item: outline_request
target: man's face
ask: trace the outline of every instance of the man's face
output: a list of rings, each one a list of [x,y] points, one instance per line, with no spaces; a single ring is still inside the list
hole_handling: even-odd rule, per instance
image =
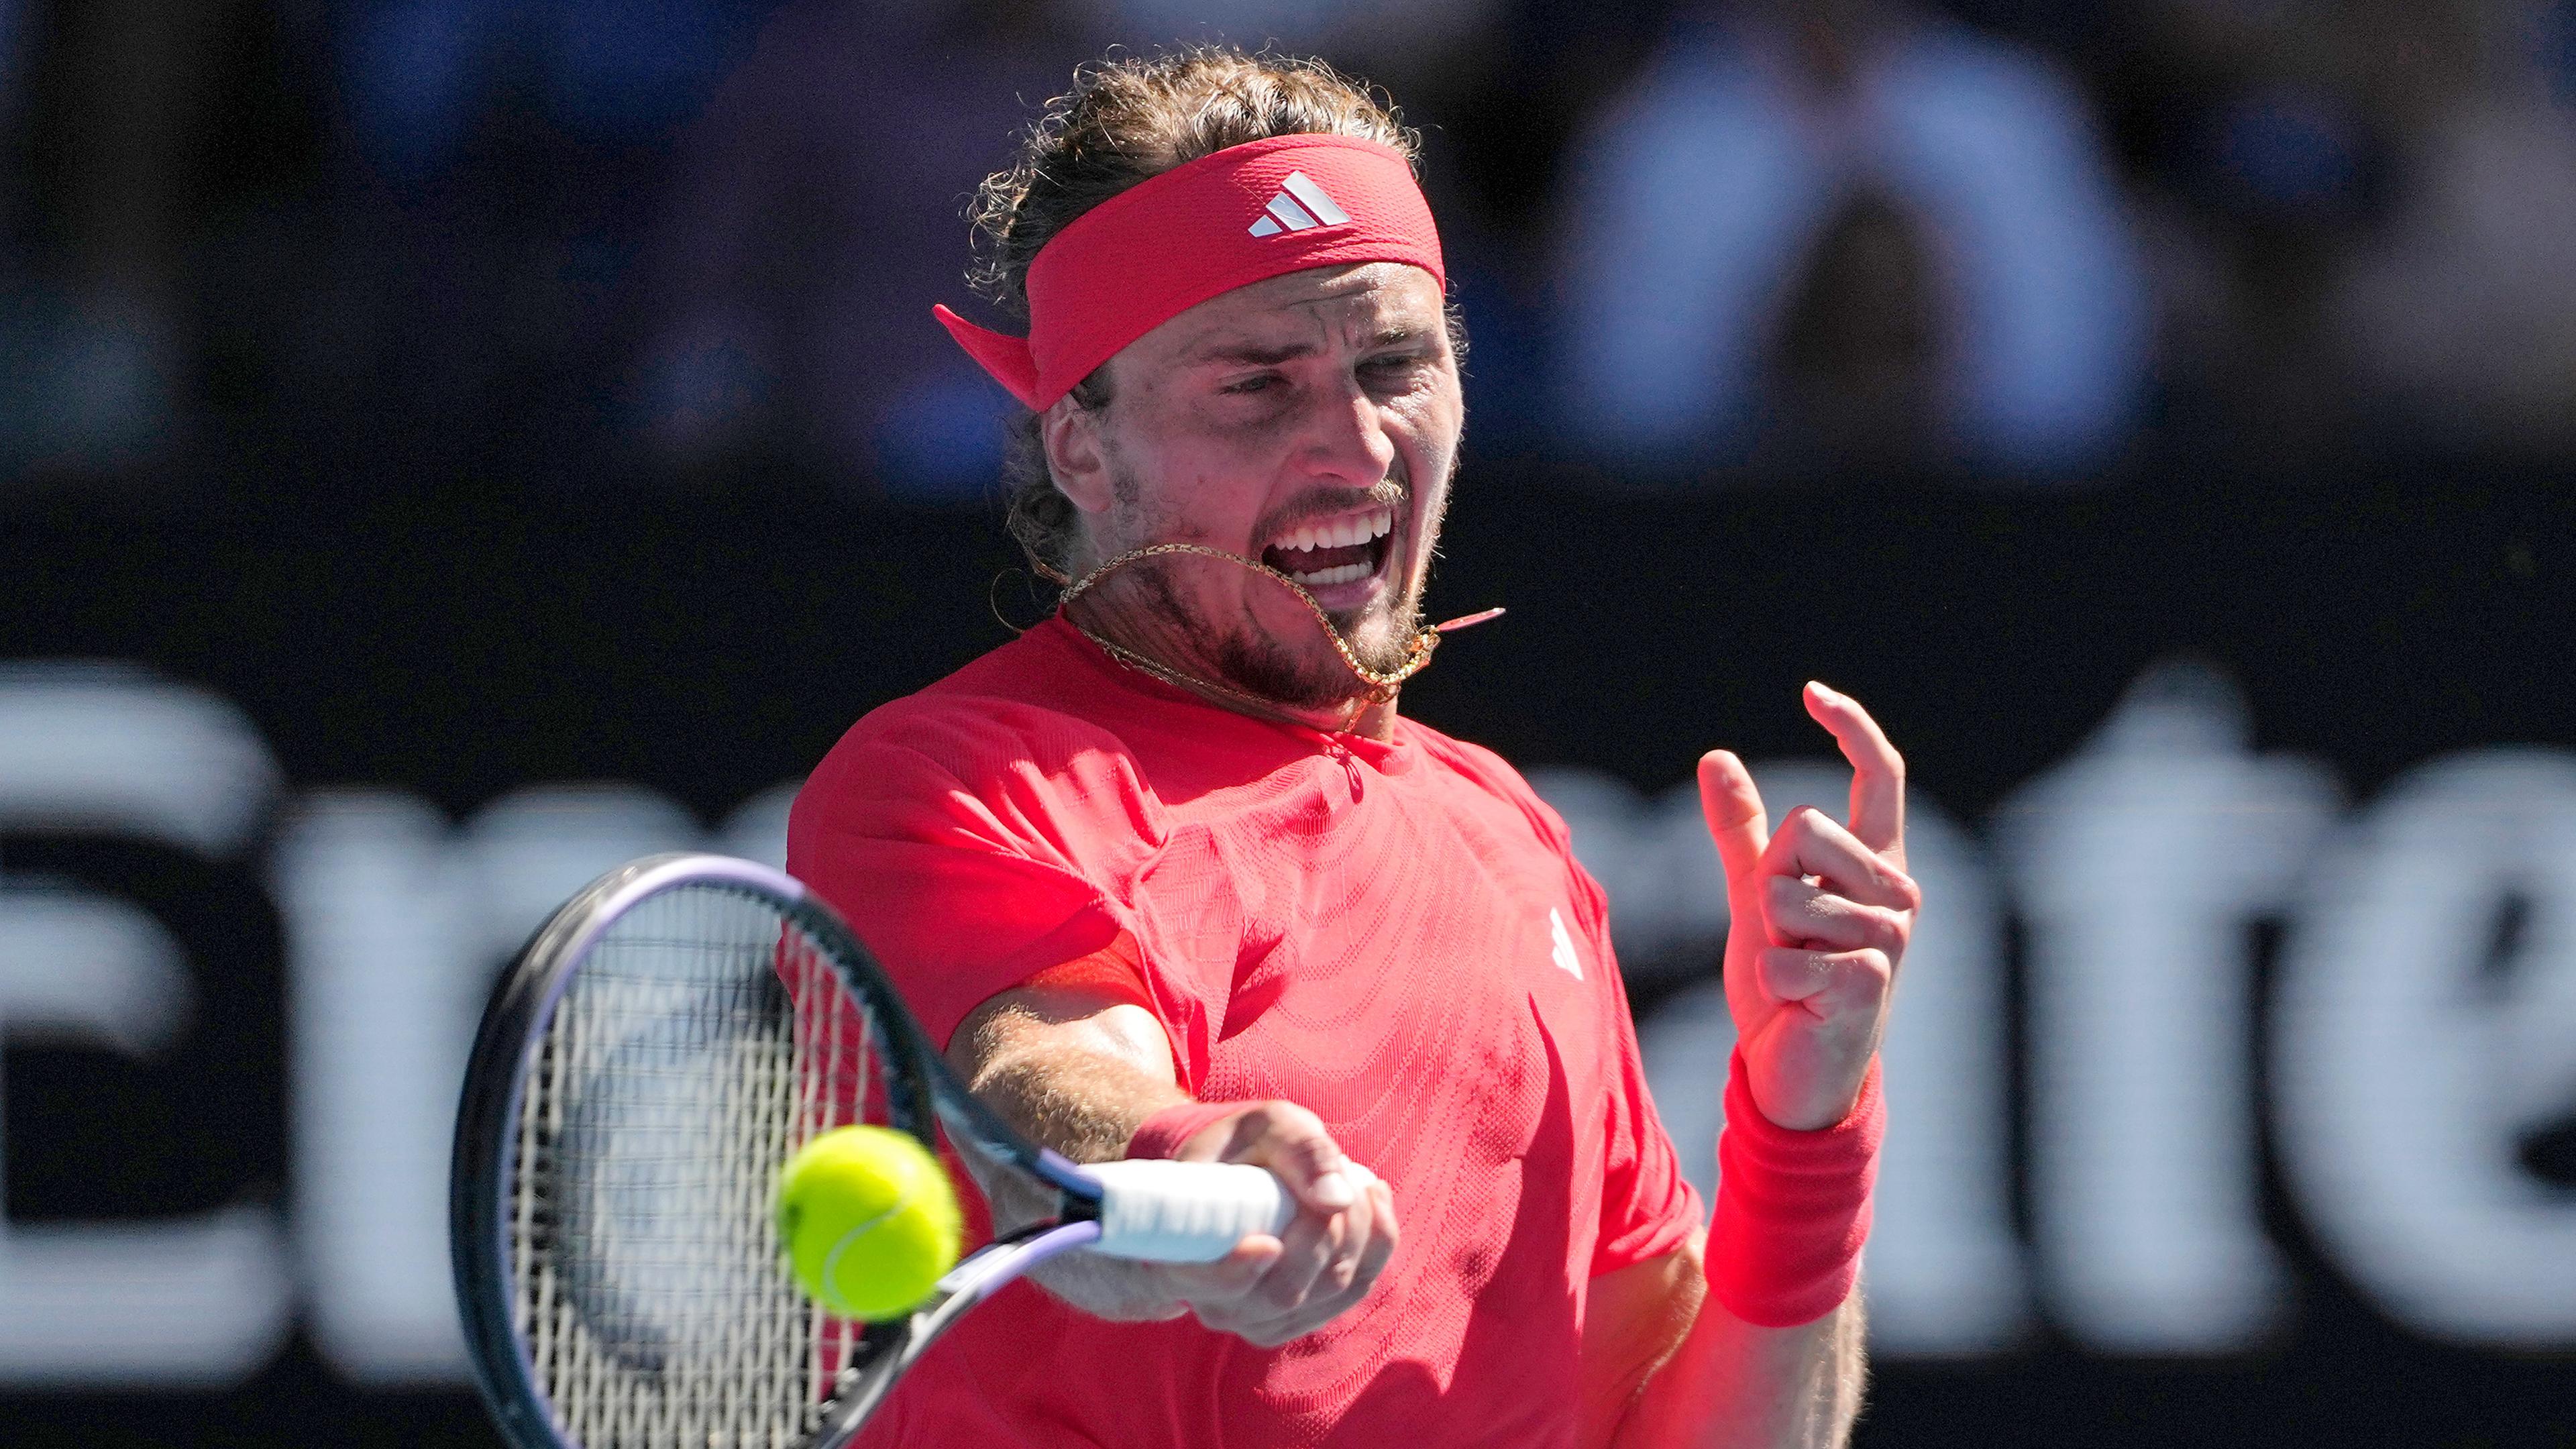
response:
[[[1437,283],[1409,264],[1375,263],[1295,272],[1230,291],[1174,317],[1118,353],[1107,366],[1111,402],[1095,411],[1060,402],[1044,426],[1057,481],[1084,511],[1086,568],[1145,544],[1184,540],[1263,561],[1302,583],[1372,669],[1391,670],[1406,659],[1462,429],[1464,404]],[[1105,578],[1095,594],[1125,632],[1167,665],[1224,679],[1286,704],[1321,708],[1362,690],[1302,601],[1270,578],[1222,561],[1183,555],[1144,560]]]

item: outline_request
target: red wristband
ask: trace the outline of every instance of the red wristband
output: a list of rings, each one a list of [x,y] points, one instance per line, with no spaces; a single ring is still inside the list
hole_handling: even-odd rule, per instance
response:
[[[1161,1110],[1147,1118],[1130,1138],[1125,1155],[1130,1158],[1172,1158],[1191,1137],[1212,1123],[1246,1110],[1248,1103],[1206,1103],[1191,1101]]]
[[[1848,1298],[1858,1276],[1860,1254],[1871,1224],[1871,1196],[1885,1123],[1879,1062],[1872,1059],[1852,1113],[1832,1127],[1807,1132],[1781,1128],[1764,1117],[1752,1098],[1740,1052],[1732,1058],[1725,1098],[1725,1127],[1718,1147],[1720,1179],[1705,1265],[1710,1288],[1727,1311],[1760,1327],[1791,1327],[1821,1318]]]

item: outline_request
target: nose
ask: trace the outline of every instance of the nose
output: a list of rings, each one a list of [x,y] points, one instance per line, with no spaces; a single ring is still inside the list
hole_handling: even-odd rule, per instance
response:
[[[1320,479],[1345,483],[1356,488],[1372,488],[1388,475],[1397,450],[1386,429],[1384,409],[1355,378],[1346,378],[1339,388],[1316,390],[1305,418],[1297,458],[1304,471]]]

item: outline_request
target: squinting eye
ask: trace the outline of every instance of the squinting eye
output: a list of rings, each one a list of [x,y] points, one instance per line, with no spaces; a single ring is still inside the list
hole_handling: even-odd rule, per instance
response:
[[[1278,379],[1275,374],[1258,375],[1227,386],[1222,390],[1228,393],[1252,393],[1265,390]]]

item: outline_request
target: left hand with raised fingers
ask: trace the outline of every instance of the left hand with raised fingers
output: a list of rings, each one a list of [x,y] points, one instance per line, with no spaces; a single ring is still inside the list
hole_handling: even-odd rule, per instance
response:
[[[1703,810],[1725,871],[1731,920],[1724,966],[1725,988],[1752,1097],[1764,1116],[1783,1129],[1810,1130],[1832,1126],[1850,1114],[1882,1037],[1897,975],[1921,902],[1921,891],[1904,869],[1904,762],[1860,703],[1814,682],[1802,694],[1807,710],[1834,738],[1854,770],[1848,825],[1801,806],[1771,834],[1762,800],[1741,760],[1728,751],[1711,751],[1698,764]]]

